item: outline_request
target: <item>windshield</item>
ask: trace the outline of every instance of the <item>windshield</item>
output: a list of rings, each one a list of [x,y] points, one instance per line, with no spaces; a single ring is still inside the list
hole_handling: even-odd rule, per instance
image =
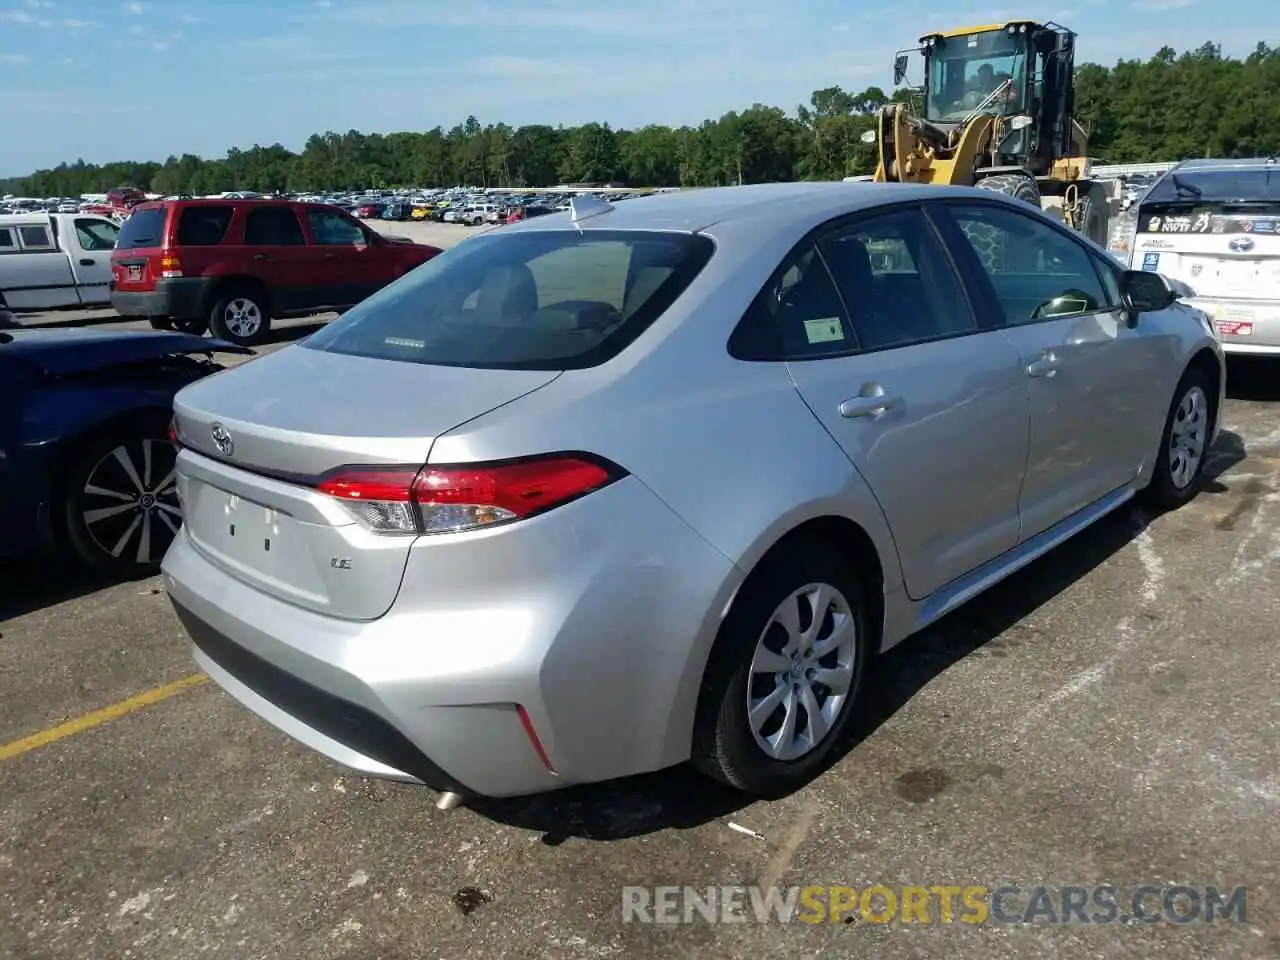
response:
[[[1280,202],[1280,165],[1252,169],[1179,170],[1161,179],[1144,197],[1143,204],[1178,202],[1226,203],[1231,202]]]
[[[937,40],[930,50],[928,63],[926,119],[938,122],[957,122],[963,120],[1003,83],[1011,81],[1011,90],[1003,91],[983,112],[1004,115],[1019,112],[1026,83],[1026,35],[1010,34],[1002,30]]]
[[[710,239],[701,235],[650,231],[550,230],[529,232],[501,232],[470,238],[431,260],[363,302],[304,341],[303,347],[336,353],[428,364],[494,369],[564,370],[594,366],[618,354],[676,301],[708,261],[715,247]]]

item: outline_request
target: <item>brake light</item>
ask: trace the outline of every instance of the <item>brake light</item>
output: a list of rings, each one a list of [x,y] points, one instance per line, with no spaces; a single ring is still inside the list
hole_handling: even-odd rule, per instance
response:
[[[606,486],[625,475],[625,471],[610,462],[585,454],[557,454],[516,461],[438,466],[354,466],[340,468],[320,479],[316,489],[341,501],[358,522],[373,532],[391,534],[423,534],[454,533],[520,520],[557,507]]]
[[[178,448],[179,442],[175,419],[171,419],[168,426],[167,436],[171,445]]]
[[[183,274],[179,258],[166,255],[159,258],[159,276],[162,278],[181,278]]]

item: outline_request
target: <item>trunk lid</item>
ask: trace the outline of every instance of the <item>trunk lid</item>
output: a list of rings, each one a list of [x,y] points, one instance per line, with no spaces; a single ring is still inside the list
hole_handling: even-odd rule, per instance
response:
[[[187,535],[201,554],[234,577],[286,602],[345,619],[370,620],[383,615],[395,600],[414,537],[369,533],[339,502],[313,489],[317,477],[337,467],[358,464],[424,464],[436,436],[550,383],[559,371],[484,370],[426,365],[327,353],[295,345],[193,384],[175,397],[175,418],[183,450],[179,458],[179,486]]]
[[[1251,334],[1260,310],[1273,312],[1280,302],[1280,204],[1229,204],[1145,205],[1140,215],[1132,260],[1133,267],[1156,272],[1186,284],[1194,292],[1190,301],[1211,315],[1220,334],[1234,336]]]

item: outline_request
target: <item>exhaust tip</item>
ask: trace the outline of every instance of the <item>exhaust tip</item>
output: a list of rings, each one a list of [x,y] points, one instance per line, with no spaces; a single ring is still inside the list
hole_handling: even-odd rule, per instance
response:
[[[454,809],[463,804],[465,798],[461,793],[447,791],[440,794],[436,801],[436,808],[441,811],[446,811]]]

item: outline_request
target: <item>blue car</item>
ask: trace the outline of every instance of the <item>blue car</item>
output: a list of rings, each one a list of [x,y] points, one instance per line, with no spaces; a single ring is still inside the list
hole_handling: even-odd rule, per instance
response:
[[[177,453],[169,437],[173,395],[181,388],[223,368],[212,359],[215,352],[250,353],[243,347],[182,333],[88,329],[22,329],[3,325],[0,340],[0,560],[41,551],[71,556],[95,571],[114,577],[129,578],[154,574],[182,520],[173,469]]]

